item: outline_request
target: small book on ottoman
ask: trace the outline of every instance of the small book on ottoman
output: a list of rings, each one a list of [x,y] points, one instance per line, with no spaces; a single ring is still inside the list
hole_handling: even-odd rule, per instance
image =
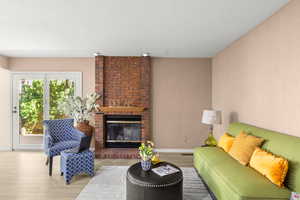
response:
[[[154,172],[158,175],[160,176],[164,176],[169,175],[180,171],[174,167],[173,167],[169,165],[164,165],[166,166],[162,166],[154,168],[151,170]]]

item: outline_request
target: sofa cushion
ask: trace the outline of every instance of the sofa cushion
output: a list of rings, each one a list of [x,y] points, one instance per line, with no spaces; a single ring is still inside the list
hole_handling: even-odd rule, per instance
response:
[[[266,200],[273,199],[288,199],[290,195],[290,191],[284,188],[280,188],[273,184],[267,179],[253,169],[242,165],[225,152],[219,148],[213,147],[201,147],[195,149],[194,156],[194,163],[197,170],[201,176],[203,176],[208,185],[212,190],[219,200],[227,199],[229,198],[233,200],[240,200],[261,199]]]
[[[227,133],[224,134],[224,135],[220,137],[218,144],[218,146],[222,148],[225,152],[229,152],[229,151],[231,148],[235,138],[231,136]]]
[[[256,149],[253,154],[250,161],[249,166],[257,171],[263,175],[267,178],[273,183],[281,187],[282,187],[288,170],[288,161],[282,157],[274,155],[259,148],[256,148]]]
[[[249,163],[251,156],[254,151],[256,147],[260,147],[264,139],[263,138],[259,138],[251,135],[249,135],[242,131],[235,139],[231,148],[229,152],[230,155],[241,163],[241,164],[246,165]]]

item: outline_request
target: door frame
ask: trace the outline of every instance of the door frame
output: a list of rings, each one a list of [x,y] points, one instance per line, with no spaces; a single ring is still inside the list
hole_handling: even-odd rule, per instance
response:
[[[82,96],[82,86],[83,88],[82,79],[82,72],[25,72],[19,71],[17,72],[11,72],[11,128],[11,149],[14,150],[42,150],[43,148],[43,144],[20,144],[19,139],[18,133],[17,132],[19,127],[14,127],[14,120],[17,119],[18,115],[13,113],[13,107],[15,106],[14,102],[15,92],[15,81],[14,77],[23,76],[28,79],[30,79],[30,77],[38,79],[37,77],[43,77],[44,81],[44,92],[45,90],[44,99],[44,111],[43,115],[45,120],[49,115],[49,113],[47,113],[49,109],[47,101],[49,101],[49,88],[48,84],[51,79],[57,79],[55,80],[70,78],[71,80],[75,80],[75,96]],[[43,135],[39,135],[41,136],[31,136],[34,137],[43,137]]]

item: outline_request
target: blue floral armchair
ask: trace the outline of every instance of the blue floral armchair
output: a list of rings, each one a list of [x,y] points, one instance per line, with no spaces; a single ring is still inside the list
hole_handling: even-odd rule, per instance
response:
[[[74,125],[74,120],[72,119],[60,119],[58,120],[44,120],[45,129],[44,140],[44,150],[47,156],[47,160],[46,164],[49,164],[49,176],[53,175],[52,174],[53,157],[59,155],[60,155],[61,152],[65,150],[74,148],[79,146],[82,137],[85,137],[85,134],[74,128],[73,123]]]

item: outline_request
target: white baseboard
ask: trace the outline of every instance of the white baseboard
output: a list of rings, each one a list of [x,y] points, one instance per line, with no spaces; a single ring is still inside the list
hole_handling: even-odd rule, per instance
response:
[[[25,146],[20,146],[22,147],[17,147],[13,149],[18,151],[20,150],[31,151],[43,151],[43,148],[42,147],[28,146],[29,147]]]
[[[167,148],[163,148],[159,149],[155,149],[156,152],[169,153],[193,153],[193,149],[175,149],[171,148],[173,149]]]
[[[0,151],[11,151],[13,150],[9,147],[0,147]]]

